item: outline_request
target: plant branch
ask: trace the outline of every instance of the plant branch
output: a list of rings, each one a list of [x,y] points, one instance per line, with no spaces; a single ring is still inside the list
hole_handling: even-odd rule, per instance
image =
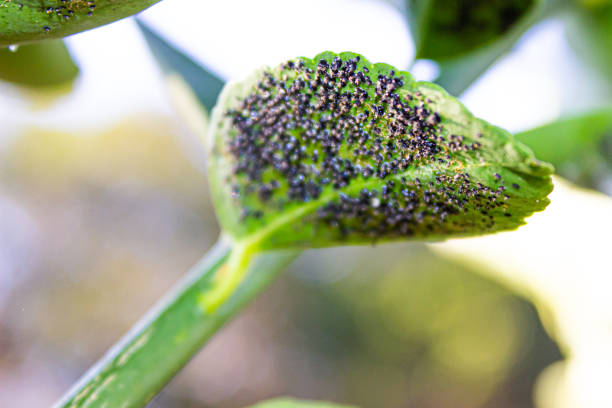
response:
[[[214,333],[268,284],[298,255],[298,251],[268,251],[260,253],[251,246],[220,240],[206,256],[122,339],[95,365],[82,378],[55,406],[56,408],[79,407],[113,407],[132,408],[145,406],[191,358]]]

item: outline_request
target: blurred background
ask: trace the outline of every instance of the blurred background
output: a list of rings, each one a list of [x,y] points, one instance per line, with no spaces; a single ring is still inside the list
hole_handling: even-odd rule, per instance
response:
[[[307,251],[279,280],[214,339],[150,405],[154,407],[240,407],[278,395],[329,400],[366,407],[413,407],[580,408],[612,406],[608,389],[612,381],[612,311],[610,250],[612,175],[601,170],[590,184],[601,192],[586,191],[558,178],[550,207],[516,232],[433,245],[407,244]],[[67,38],[68,48],[81,71],[73,84],[41,90],[0,82],[0,407],[48,407],[182,275],[213,245],[219,233],[207,189],[205,156],[197,138],[171,106],[163,76],[133,20],[129,19]],[[404,17],[391,2],[370,0],[250,1],[165,0],[140,14],[144,21],[224,79],[239,79],[257,67],[300,55],[312,56],[323,50],[360,52],[373,62],[383,61],[408,70],[415,53]],[[554,17],[531,28],[514,47],[465,92],[461,99],[474,114],[516,133],[568,115],[611,102],[612,82],[576,54],[568,41],[568,22]],[[418,79],[432,80],[438,73],[436,63],[420,60],[410,69]]]

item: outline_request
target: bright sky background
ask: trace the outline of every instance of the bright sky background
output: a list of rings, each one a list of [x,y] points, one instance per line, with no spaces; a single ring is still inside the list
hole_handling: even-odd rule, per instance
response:
[[[360,52],[373,62],[386,62],[405,69],[411,64],[413,50],[409,33],[399,12],[386,2],[373,0],[314,0],[294,2],[285,0],[228,0],[224,1],[198,0],[165,0],[141,14],[144,20],[197,60],[203,62],[225,78],[239,78],[261,65],[277,63],[287,58],[302,55],[311,56],[323,50]],[[20,97],[20,91],[6,84],[0,84],[0,120],[3,124],[0,141],[24,124],[66,129],[98,128],[133,113],[152,112],[166,114],[171,112],[159,71],[151,57],[133,21],[129,19],[67,38],[67,42],[81,69],[81,74],[71,94],[61,98],[45,109],[32,110],[31,103]],[[559,115],[568,96],[564,79],[574,67],[568,64],[568,49],[561,24],[553,21],[533,29],[515,51],[502,60],[466,93],[463,100],[476,115],[512,131],[522,130],[555,118]],[[414,72],[419,79],[430,79],[431,69],[422,64],[416,66]]]

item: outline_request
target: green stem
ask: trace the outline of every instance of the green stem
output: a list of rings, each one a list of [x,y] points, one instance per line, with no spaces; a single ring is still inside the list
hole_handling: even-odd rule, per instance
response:
[[[81,380],[54,407],[141,407],[151,400],[191,358],[212,335],[263,288],[298,255],[298,251],[273,251],[259,252],[251,245],[220,240],[206,256],[121,340],[107,352],[105,356],[85,374]]]

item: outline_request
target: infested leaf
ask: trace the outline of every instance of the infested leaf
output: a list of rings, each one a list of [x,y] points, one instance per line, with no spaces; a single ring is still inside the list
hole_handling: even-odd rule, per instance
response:
[[[314,401],[302,401],[294,399],[288,398],[280,398],[259,403],[250,407],[251,408],[354,408],[356,407],[345,405],[341,405],[333,403],[328,402]]]
[[[601,189],[603,180],[612,176],[612,108],[608,107],[595,110],[571,117],[563,118],[545,125],[517,134],[516,138],[530,147],[538,157],[552,163],[559,174],[581,185],[592,188]]]
[[[135,14],[156,3],[161,0],[1,0],[0,5],[0,47],[4,47],[14,44],[21,44],[63,37],[100,26]]]
[[[221,224],[236,240],[255,240],[262,248],[313,247],[406,239],[433,240],[513,229],[523,224],[525,217],[546,207],[552,186],[550,179],[552,167],[537,160],[529,149],[516,141],[509,133],[472,116],[459,101],[434,84],[414,81],[411,75],[384,64],[372,64],[357,54],[324,52],[313,59],[297,58],[276,67],[259,70],[246,80],[226,85],[213,112],[209,134],[211,186]]]
[[[169,74],[177,74],[188,84],[190,88],[195,94],[200,104],[205,107],[208,111],[212,110],[223,87],[224,81],[208,69],[190,58],[148,27],[145,23],[137,19],[138,26],[146,40],[149,47],[158,62],[164,71]]]
[[[64,84],[71,82],[75,79],[79,71],[63,41],[58,40],[41,43],[24,45],[11,49],[6,48],[0,49],[0,79],[29,87],[45,87]]]

